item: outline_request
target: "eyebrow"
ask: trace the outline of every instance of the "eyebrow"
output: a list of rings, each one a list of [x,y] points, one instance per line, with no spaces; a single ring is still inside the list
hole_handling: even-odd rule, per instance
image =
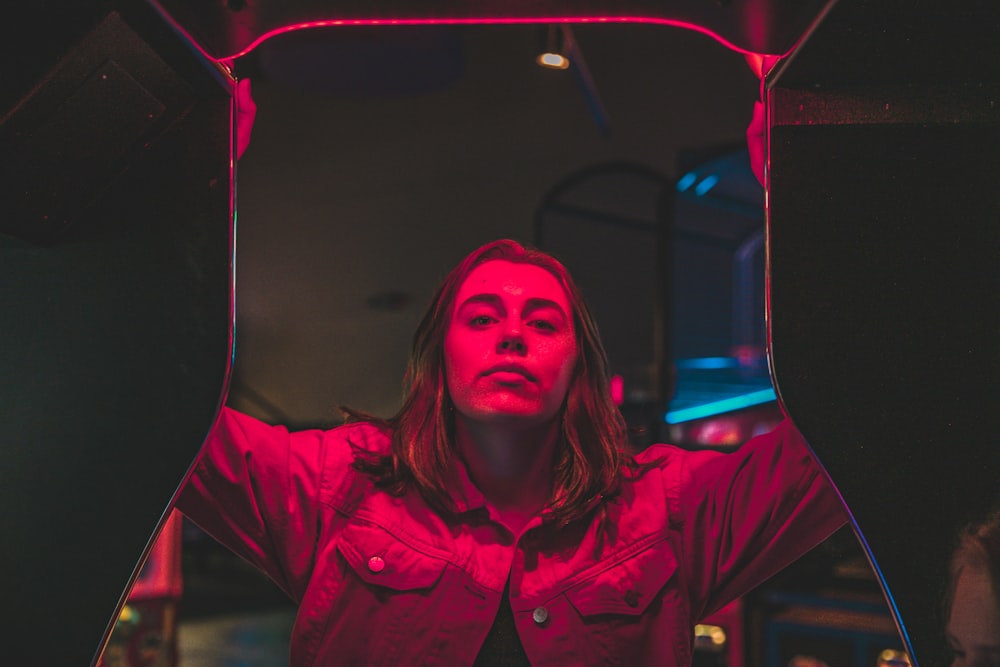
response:
[[[501,307],[503,302],[498,295],[491,293],[481,293],[470,296],[459,305],[456,311],[457,312],[469,305],[480,303]],[[556,302],[548,299],[537,297],[527,299],[524,310],[529,311],[544,308],[552,308],[558,311],[566,318],[567,314],[561,306]]]

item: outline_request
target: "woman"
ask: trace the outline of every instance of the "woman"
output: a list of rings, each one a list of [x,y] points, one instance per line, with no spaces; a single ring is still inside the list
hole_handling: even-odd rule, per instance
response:
[[[954,653],[953,667],[1000,667],[1000,511],[993,513],[986,521],[970,526],[960,536],[958,545],[952,557],[950,572],[950,584],[945,604],[946,632],[948,641]]]
[[[267,573],[300,605],[290,649],[293,665],[587,665],[690,665],[694,623],[752,588],[822,541],[845,522],[841,505],[795,429],[787,422],[731,454],[692,452],[657,444],[633,459],[626,453],[626,428],[608,392],[606,357],[593,320],[567,270],[553,257],[511,241],[497,241],[475,250],[447,276],[415,333],[401,412],[388,421],[365,418],[334,430],[291,433],[226,409],[177,505],[201,527]]]

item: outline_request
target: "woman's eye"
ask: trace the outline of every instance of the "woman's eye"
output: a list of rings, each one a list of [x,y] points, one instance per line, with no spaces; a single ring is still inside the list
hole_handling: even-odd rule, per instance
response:
[[[529,321],[529,325],[535,328],[548,331],[555,331],[557,327],[553,323],[546,320],[534,320],[530,322]]]
[[[481,315],[474,317],[470,320],[470,324],[474,326],[486,326],[495,321],[493,318],[487,315]]]

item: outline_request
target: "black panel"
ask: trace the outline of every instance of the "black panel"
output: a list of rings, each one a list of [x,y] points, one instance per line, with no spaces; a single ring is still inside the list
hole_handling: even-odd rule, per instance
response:
[[[90,665],[163,514],[210,427],[222,397],[230,356],[231,270],[230,85],[216,67],[201,59],[142,4],[126,4],[108,11],[45,2],[43,14],[5,34],[3,72],[31,72],[2,89],[0,126],[0,309],[0,443],[0,518],[4,663],[14,665]],[[60,55],[52,39],[63,38]]]
[[[944,3],[842,1],[771,85],[769,216],[771,336],[775,378],[781,397],[839,487],[893,597],[919,665],[946,664],[940,605],[948,551],[959,526],[985,512],[1000,494],[1000,455],[994,423],[997,369],[997,249],[1000,202],[995,189],[1000,173],[1000,112],[988,106],[999,81],[997,40],[983,41],[981,25],[1000,25],[995,2],[974,16]]]
[[[66,235],[77,213],[100,198],[115,177],[150,150],[174,120],[191,111],[195,92],[127,24],[118,12],[109,13],[3,120],[0,130],[0,152],[5,158],[0,173],[0,196],[4,209],[0,232],[34,241],[52,243]]]

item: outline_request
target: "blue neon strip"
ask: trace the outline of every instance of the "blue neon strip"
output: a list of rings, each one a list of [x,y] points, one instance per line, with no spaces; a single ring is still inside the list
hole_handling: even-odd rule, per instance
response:
[[[677,192],[683,192],[687,190],[697,179],[697,175],[693,172],[689,172],[679,179],[676,185]]]
[[[699,196],[705,195],[708,192],[718,183],[719,177],[713,174],[706,177],[695,187],[695,194]]]
[[[666,423],[675,424],[728,412],[768,402],[776,399],[776,394],[773,388],[769,388],[693,407],[668,412],[665,416]]]
[[[739,361],[733,357],[702,357],[696,358],[683,359],[676,362],[676,368],[681,369],[709,370],[735,368],[739,366]]]

